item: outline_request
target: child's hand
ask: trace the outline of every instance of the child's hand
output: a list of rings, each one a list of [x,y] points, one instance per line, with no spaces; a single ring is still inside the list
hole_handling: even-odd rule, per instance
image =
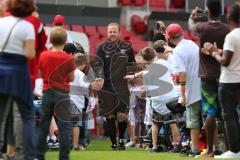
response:
[[[127,75],[123,78],[129,80],[135,79],[134,75]]]
[[[102,78],[98,78],[94,80],[91,84],[93,90],[101,90],[102,88],[104,83],[104,79]]]

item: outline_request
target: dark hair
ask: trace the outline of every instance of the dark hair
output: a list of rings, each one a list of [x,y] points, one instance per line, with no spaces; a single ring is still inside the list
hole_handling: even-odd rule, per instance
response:
[[[75,55],[74,58],[74,62],[76,66],[87,65],[88,64],[87,59],[85,55],[81,53],[79,53]]]
[[[156,41],[153,45],[153,49],[158,53],[164,53],[165,49],[164,46],[166,43],[166,42],[162,40],[160,40]]]
[[[240,22],[240,5],[236,3],[232,6],[232,7],[228,17],[228,20],[230,20],[236,23],[237,24],[239,24]]]
[[[159,40],[161,40],[166,41],[166,38],[164,34],[160,33],[156,33],[153,37],[153,42],[155,42]]]
[[[67,43],[64,47],[63,51],[67,52],[65,53],[74,54],[79,53],[77,50],[76,46],[72,43]]]
[[[85,54],[85,51],[83,47],[80,43],[77,42],[73,42],[73,43],[77,49],[78,53],[82,53]]]
[[[153,48],[147,47],[143,48],[141,51],[141,55],[143,59],[143,60],[148,61],[152,61],[156,56],[156,54]]]
[[[50,41],[54,46],[63,45],[66,43],[67,38],[67,34],[65,30],[63,28],[59,27],[54,27],[50,34]]]
[[[82,45],[77,42],[72,42],[74,43],[67,43],[64,47],[63,51],[65,51],[67,53],[71,54],[75,54],[80,53],[85,54],[85,52],[82,46]]]
[[[62,22],[59,22],[54,24],[56,26],[60,26],[58,27],[63,26],[63,23]]]
[[[222,10],[221,1],[219,0],[206,0],[206,5],[209,10],[209,13],[211,17],[217,17],[221,16]]]
[[[26,17],[31,15],[33,11],[35,11],[36,10],[34,2],[34,0],[9,0],[8,6],[8,10],[13,16],[18,17]]]

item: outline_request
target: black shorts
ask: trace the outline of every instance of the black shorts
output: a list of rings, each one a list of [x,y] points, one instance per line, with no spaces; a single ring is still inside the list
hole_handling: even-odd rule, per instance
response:
[[[153,109],[153,112],[152,121],[156,123],[164,123],[166,121],[173,120],[174,118],[174,114],[170,113],[168,113],[164,115],[162,115],[157,112]]]
[[[102,116],[107,116],[111,114],[112,114],[116,115],[118,112],[123,113],[128,113],[129,109],[128,107],[129,105],[129,96],[127,95],[122,95],[124,96],[117,95],[113,92],[104,90],[104,92],[100,91],[98,95],[99,101],[99,115]]]

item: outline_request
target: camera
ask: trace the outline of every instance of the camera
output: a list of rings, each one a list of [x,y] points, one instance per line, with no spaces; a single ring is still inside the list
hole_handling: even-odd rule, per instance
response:
[[[207,17],[207,15],[206,11],[202,10],[203,9],[198,9],[197,12],[197,17],[201,18],[202,17]]]
[[[196,17],[194,19],[195,22],[207,22],[208,20],[208,15],[207,11],[206,11],[202,9],[198,8],[197,12],[196,13]]]

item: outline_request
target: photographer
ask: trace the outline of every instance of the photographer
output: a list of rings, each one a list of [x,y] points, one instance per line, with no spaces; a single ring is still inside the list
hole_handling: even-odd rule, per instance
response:
[[[216,117],[220,114],[220,109],[218,101],[218,84],[220,73],[220,64],[213,58],[204,54],[200,50],[200,61],[199,74],[201,78],[201,92],[203,112],[204,116],[206,116],[206,120],[204,126],[206,128],[208,152],[200,156],[205,158],[214,156],[213,148],[215,136],[217,136],[216,123]],[[206,0],[206,4],[205,9],[207,14],[208,20],[207,22],[197,22],[201,17],[203,15],[198,7],[193,10],[188,22],[189,26],[189,29],[199,36],[200,42],[201,49],[206,41],[211,43],[216,42],[218,47],[222,48],[223,46],[224,40],[229,31],[228,27],[220,21],[221,11],[222,13],[221,0]],[[216,145],[216,139],[215,142]]]

